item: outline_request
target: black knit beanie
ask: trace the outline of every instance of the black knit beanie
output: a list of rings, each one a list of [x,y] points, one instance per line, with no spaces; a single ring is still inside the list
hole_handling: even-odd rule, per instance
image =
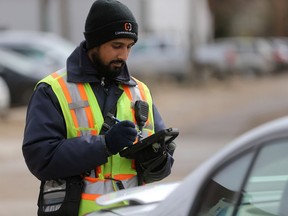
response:
[[[128,7],[118,1],[114,0],[96,0],[93,4],[88,14],[85,25],[85,30],[84,34],[86,41],[86,45],[88,49],[90,49],[100,45],[108,41],[118,38],[131,38],[136,42],[138,38],[138,26],[134,16]]]

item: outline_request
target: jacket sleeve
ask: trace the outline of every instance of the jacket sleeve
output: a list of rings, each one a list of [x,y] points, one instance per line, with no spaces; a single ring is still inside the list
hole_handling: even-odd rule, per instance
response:
[[[150,183],[162,180],[163,179],[170,175],[171,171],[174,161],[173,156],[175,148],[173,149],[169,149],[168,148],[167,157],[163,164],[162,162],[156,169],[152,169],[154,170],[148,172],[144,170],[143,169],[143,173],[145,173],[145,176],[142,177],[145,179],[143,179],[145,183]],[[166,127],[159,112],[158,111],[155,105],[153,105],[154,122],[155,126],[155,132],[159,131],[165,128]]]
[[[75,175],[78,175],[91,170],[97,166],[106,163],[108,155],[106,151],[104,137],[100,135],[98,136],[86,136],[67,139],[66,136],[66,128],[64,118],[57,99],[54,93],[49,85],[43,83],[38,86],[31,98],[27,111],[22,150],[27,165],[29,169],[38,179],[43,180],[62,178]]]

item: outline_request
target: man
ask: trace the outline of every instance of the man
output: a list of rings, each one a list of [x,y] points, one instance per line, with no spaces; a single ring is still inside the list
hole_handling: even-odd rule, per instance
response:
[[[95,204],[95,199],[102,194],[160,180],[166,177],[170,174],[173,161],[173,150],[146,151],[135,155],[135,160],[125,158],[117,154],[124,148],[130,146],[138,139],[139,131],[135,117],[135,102],[144,100],[149,107],[148,119],[143,128],[143,136],[145,137],[165,128],[164,122],[153,103],[149,90],[145,84],[130,76],[126,63],[131,48],[138,40],[138,26],[132,13],[126,6],[116,0],[98,0],[93,3],[86,20],[84,36],[85,40],[74,51],[67,60],[67,67],[52,74],[39,82],[28,106],[23,145],[23,154],[28,168],[42,183],[38,203],[38,214],[61,211],[63,207],[61,201],[66,200],[65,193],[58,193],[66,189],[66,196],[77,192],[67,192],[76,175],[84,179],[84,187],[82,191],[79,215],[101,209]],[[110,120],[119,119],[118,123]],[[58,215],[69,215],[62,212]]]

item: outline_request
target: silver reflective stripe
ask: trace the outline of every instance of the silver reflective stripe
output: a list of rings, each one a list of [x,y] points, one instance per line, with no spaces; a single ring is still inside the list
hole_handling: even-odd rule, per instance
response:
[[[84,193],[89,194],[104,194],[115,191],[114,190],[113,185],[113,181],[116,182],[118,181],[116,181],[107,179],[105,180],[100,180],[96,182],[92,183],[89,181],[85,180],[85,186]],[[137,176],[134,176],[133,178],[126,180],[121,180],[122,184],[123,184],[124,188],[129,188],[138,186],[138,183]]]
[[[79,90],[76,83],[67,82],[67,77],[65,78],[63,77],[66,85],[70,94],[72,101],[69,105],[70,110],[74,110],[75,112],[78,123],[78,127],[81,129],[85,128],[85,129],[89,128],[89,125],[85,110],[85,109],[82,108],[89,107],[89,102],[87,101],[83,101],[80,94]],[[80,129],[81,135],[89,135],[90,133],[90,131],[84,130],[85,131],[81,130]],[[64,74],[62,73],[66,73],[66,69],[61,69],[58,73],[60,76]]]
[[[80,131],[82,136],[87,136],[91,135],[91,131],[89,130],[82,130]]]
[[[78,101],[76,102],[70,103],[69,106],[70,109],[74,109],[75,111],[78,122],[79,129],[80,128],[89,128],[88,121],[85,110],[83,108],[90,106],[88,101]],[[90,131],[88,130],[80,130],[82,136],[85,136],[90,135]],[[73,96],[72,99],[73,101]]]
[[[129,188],[138,186],[138,180],[137,175],[132,178],[127,180],[123,180],[121,181],[124,186],[124,188]]]
[[[83,106],[82,101],[83,101],[81,97],[78,89],[77,84],[73,83],[68,83],[66,82],[72,99],[72,105],[80,107],[82,104]],[[77,117],[78,122],[78,126],[81,128],[88,128],[88,122],[86,114],[85,109],[84,110],[83,107],[80,109],[74,109]],[[82,135],[87,135],[82,133],[84,132],[81,130]],[[88,100],[87,102],[87,103],[89,107]],[[70,106],[71,104],[69,104],[69,108]],[[90,133],[89,131],[88,134]],[[86,132],[87,134],[87,131]]]
[[[153,128],[154,128],[152,124],[145,124],[144,128],[151,130],[153,130]]]
[[[135,102],[138,100],[143,100],[143,97],[142,99],[139,87],[139,84],[136,85],[138,86],[133,87],[129,87],[129,89],[131,93],[132,98],[131,107],[132,108],[134,109]],[[144,127],[146,129],[153,130],[153,125],[149,124],[148,123],[147,121]],[[143,130],[142,132],[142,136],[144,137],[148,137],[148,135],[149,135],[147,130]]]
[[[86,181],[85,179],[85,186],[84,193],[89,194],[104,194],[115,191],[113,189],[112,181],[110,180],[104,180],[102,181],[100,180],[96,182],[92,183],[90,181]]]
[[[76,101],[78,102],[73,102],[69,104],[69,108],[72,109],[77,109],[84,108],[89,106],[89,102],[87,101]]]
[[[129,89],[131,93],[132,98],[131,107],[132,108],[134,109],[135,103],[138,100],[143,100],[141,96],[140,90],[139,88],[139,84],[136,85],[138,86],[133,87],[129,87]],[[142,136],[144,137],[148,137],[148,131],[143,130],[142,132]],[[143,127],[149,129],[151,128],[151,125],[146,125]],[[147,124],[147,122],[145,123]],[[150,128],[148,128],[149,126]]]
[[[137,100],[143,100],[141,97],[141,95],[138,84],[137,86],[129,87],[130,92],[131,92],[132,99],[133,105],[132,103],[133,108],[135,103]]]
[[[44,212],[54,212],[58,210],[58,208],[59,210],[62,205],[63,204],[61,204],[57,204],[59,205],[49,206],[44,206],[43,209]]]
[[[61,206],[64,200],[66,193],[66,181],[61,179],[57,180],[50,180],[45,182],[43,189],[43,203],[42,210],[45,212],[50,212],[57,211]]]
[[[144,137],[142,138],[148,137],[148,135],[149,135],[147,130],[142,130],[142,134],[140,134]]]

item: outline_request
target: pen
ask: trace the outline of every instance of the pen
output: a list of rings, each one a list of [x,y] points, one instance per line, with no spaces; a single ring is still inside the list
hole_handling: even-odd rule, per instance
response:
[[[118,124],[120,121],[120,120],[114,116],[112,116],[112,119],[116,121]]]
[[[138,132],[137,136],[141,138],[143,138],[142,133],[142,131],[138,131]],[[112,119],[116,121],[118,124],[120,121],[120,120],[114,116],[112,116]]]

